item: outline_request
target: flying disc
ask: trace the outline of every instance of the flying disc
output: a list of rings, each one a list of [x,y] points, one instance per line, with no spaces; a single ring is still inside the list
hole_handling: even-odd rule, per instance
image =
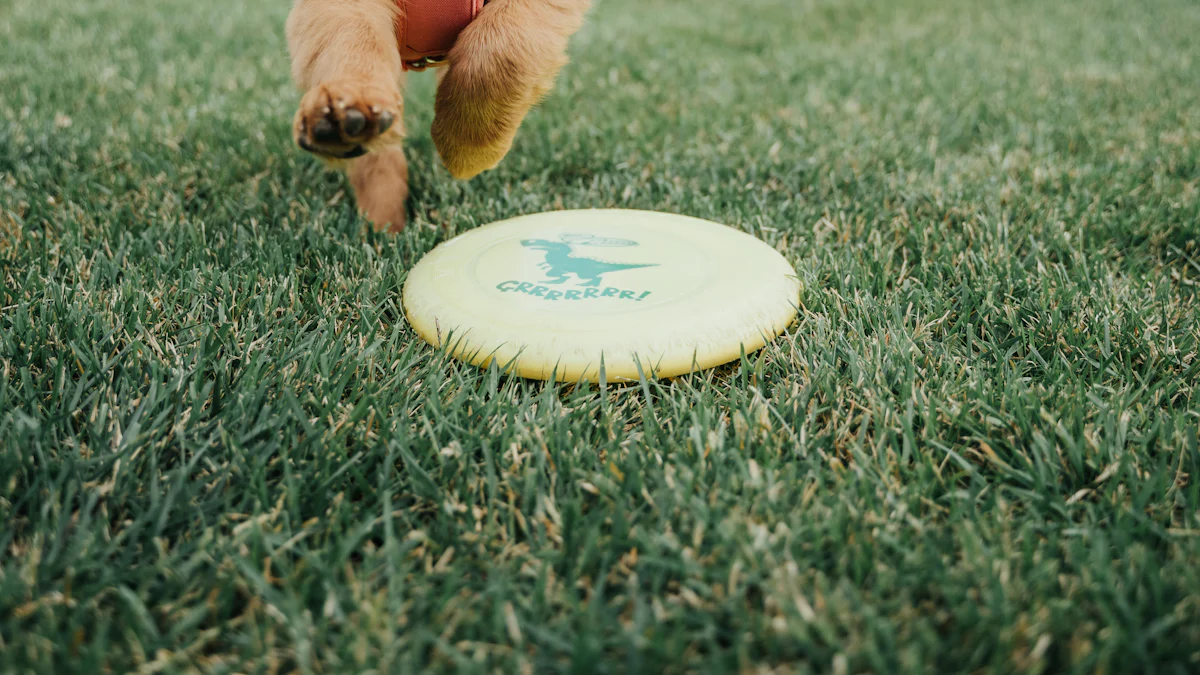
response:
[[[403,290],[403,302],[409,323],[428,344],[446,348],[454,357],[484,368],[493,362],[510,374],[535,379],[565,381],[636,380],[642,377],[671,377],[728,363],[763,347],[790,325],[797,312],[799,282],[792,267],[776,250],[748,233],[711,221],[666,213],[625,210],[582,210],[539,213],[479,227],[439,245],[412,268]]]

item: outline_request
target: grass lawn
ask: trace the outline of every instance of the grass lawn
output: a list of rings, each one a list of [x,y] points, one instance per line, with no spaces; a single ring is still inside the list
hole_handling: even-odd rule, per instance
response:
[[[356,216],[346,182],[289,145],[295,103],[281,32],[289,1],[0,0],[0,672],[533,672],[1196,672],[1200,667],[1200,40],[1200,5],[1191,0],[910,0],[598,1],[557,90],[529,120],[505,164],[472,182],[453,182],[435,160],[429,134],[434,76],[412,77],[408,110],[414,194],[412,225],[398,238],[370,234]],[[535,211],[589,207],[651,208],[717,220],[760,236],[793,262],[804,284],[801,317],[782,339],[739,364],[670,381],[605,388],[545,386],[459,365],[421,343],[404,321],[399,299],[408,268],[440,241],[486,222]]]

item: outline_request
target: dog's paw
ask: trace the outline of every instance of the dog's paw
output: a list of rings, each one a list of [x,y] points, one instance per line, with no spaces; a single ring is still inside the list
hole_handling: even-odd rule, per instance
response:
[[[503,24],[472,25],[462,34],[449,56],[449,65],[440,79],[435,100],[435,116],[432,126],[432,139],[444,165],[456,179],[466,179],[496,167],[511,149],[520,126],[528,113],[552,87],[556,74],[566,60],[563,52],[542,44],[533,48],[526,44],[538,42],[516,28],[502,33]]]
[[[364,155],[374,146],[399,142],[402,137],[401,129],[402,101],[397,90],[350,81],[340,81],[318,85],[306,93],[295,116],[293,129],[295,141],[300,148],[323,157],[333,159],[351,159]]]
[[[432,139],[444,165],[456,179],[467,179],[496,167],[509,151],[524,117],[535,103],[543,87],[542,76],[527,64],[511,60],[492,58],[481,49],[452,52],[450,64],[439,82],[435,103],[435,117],[431,129]]]
[[[485,5],[478,16],[458,37],[448,56],[448,66],[438,85],[432,129],[432,140],[445,165],[455,178],[466,179],[497,166],[510,150],[526,115],[552,88],[558,73],[567,61],[566,47],[570,36],[577,31],[590,4],[590,0],[564,0],[529,2],[522,0],[495,0]]]
[[[353,163],[348,170],[349,176],[359,208],[377,230],[385,230],[393,233],[401,231],[405,226],[408,191],[408,168],[402,147],[395,146],[380,149]]]

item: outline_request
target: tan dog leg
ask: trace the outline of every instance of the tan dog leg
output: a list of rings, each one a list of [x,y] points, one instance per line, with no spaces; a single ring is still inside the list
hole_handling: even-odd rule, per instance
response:
[[[399,145],[375,150],[352,163],[348,172],[358,202],[378,229],[385,229],[394,233],[403,229],[406,217],[406,206],[408,195],[408,168],[403,149]]]
[[[438,86],[432,136],[444,164],[456,178],[466,179],[496,166],[510,149],[517,131],[527,113],[551,88],[558,73],[567,60],[566,51],[569,38],[579,29],[591,0],[492,0],[458,38],[449,56],[449,66]]]
[[[403,138],[401,84],[402,70],[396,43],[394,24],[396,7],[394,0],[296,0],[286,26],[294,80],[305,93],[294,119],[294,139],[300,147],[325,159],[329,164],[348,168],[359,207],[378,229],[400,230],[404,227],[407,190],[407,166],[400,144]]]

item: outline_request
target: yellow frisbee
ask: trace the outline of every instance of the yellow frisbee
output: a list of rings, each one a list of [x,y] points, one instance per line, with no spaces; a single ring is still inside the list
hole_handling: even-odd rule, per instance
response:
[[[446,346],[454,357],[484,368],[493,361],[507,372],[527,378],[564,381],[606,381],[637,380],[640,373],[648,377],[670,377],[727,363],[758,349],[780,334],[795,319],[800,285],[792,267],[778,252],[753,236],[710,221],[665,213],[627,210],[582,210],[549,212],[515,218],[474,229],[436,247],[412,268],[402,294],[408,321],[424,340],[437,347]]]

